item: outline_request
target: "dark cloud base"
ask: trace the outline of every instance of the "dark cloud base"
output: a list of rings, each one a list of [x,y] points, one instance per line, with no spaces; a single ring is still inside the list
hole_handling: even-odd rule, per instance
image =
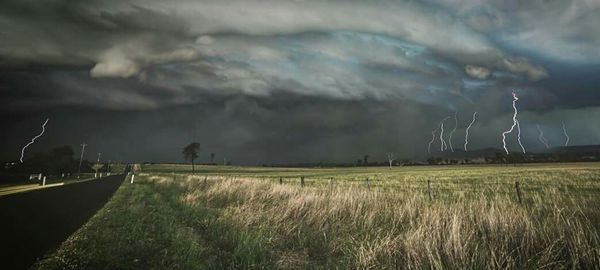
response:
[[[39,130],[39,126],[46,116],[50,118],[46,133],[28,151],[28,155],[47,150],[54,146],[68,144],[76,148],[81,141],[89,144],[87,158],[93,159],[96,152],[103,152],[103,159],[163,162],[181,162],[181,147],[195,139],[202,144],[202,161],[207,161],[211,152],[217,153],[218,161],[225,157],[237,164],[264,164],[316,162],[353,162],[367,153],[375,160],[384,160],[386,152],[394,152],[403,158],[425,158],[427,154],[427,143],[431,138],[431,131],[442,117],[454,114],[451,110],[404,100],[379,101],[375,100],[345,101],[281,94],[268,99],[244,96],[216,96],[194,105],[170,107],[147,111],[115,111],[75,107],[15,113],[4,111],[0,114],[6,131],[1,134],[2,147],[0,157],[5,160],[18,159],[20,148]],[[533,111],[523,111],[520,119],[523,130],[523,141],[529,150],[538,150],[542,147],[537,140],[536,124],[541,124],[546,135],[553,145],[560,145],[563,141],[559,123],[555,119],[567,119],[573,144],[598,144],[598,130],[591,126],[575,109],[561,113],[540,114]],[[499,133],[510,126],[509,108],[500,117],[486,112],[483,107],[479,107],[479,120],[471,130],[471,149],[501,146]],[[454,147],[461,148],[464,141],[464,129],[471,118],[472,110],[459,110],[459,128],[455,134]],[[587,109],[582,112],[592,117],[600,116],[600,110]],[[514,138],[509,137],[509,146],[515,149]],[[446,131],[452,129],[450,121],[446,123]],[[510,107],[510,100],[506,99],[506,107]],[[439,146],[437,138],[433,149]]]

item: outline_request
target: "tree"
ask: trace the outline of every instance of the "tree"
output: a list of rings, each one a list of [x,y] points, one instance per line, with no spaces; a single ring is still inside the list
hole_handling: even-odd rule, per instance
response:
[[[76,162],[73,157],[74,155],[74,151],[70,145],[64,145],[66,146],[57,147],[51,150],[48,157],[48,161],[46,165],[48,172],[54,174],[58,175],[62,173],[69,173],[74,170],[74,166]]]
[[[18,164],[18,166],[14,166],[11,170],[17,172],[25,172],[42,173],[48,175],[60,175],[63,173],[69,173],[75,171],[77,168],[77,161],[73,159],[74,152],[71,146],[64,146],[56,147],[45,153],[38,153],[31,157],[25,159],[23,163]]]
[[[427,159],[428,164],[431,165],[435,165],[436,163],[436,161],[434,157],[431,157]]]
[[[394,153],[387,153],[387,156],[389,164],[389,168],[391,169],[394,161],[395,160],[395,156]]]
[[[499,163],[505,163],[506,161],[504,157],[504,154],[500,152],[498,152],[495,154],[496,162]]]
[[[184,159],[191,162],[193,172],[195,171],[194,160],[199,157],[200,148],[200,144],[196,142],[194,142],[190,144],[183,148],[182,153],[184,157]]]

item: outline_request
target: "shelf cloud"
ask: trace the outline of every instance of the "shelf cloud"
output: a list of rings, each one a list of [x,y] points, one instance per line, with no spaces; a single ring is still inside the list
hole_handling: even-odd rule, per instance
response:
[[[523,112],[551,115],[551,111],[568,110],[573,117],[598,106],[597,77],[600,67],[600,4],[593,0],[545,0],[517,1],[486,0],[359,1],[307,0],[214,0],[192,1],[123,0],[85,1],[51,0],[47,1],[5,0],[0,2],[0,110],[7,114],[70,108],[83,108],[106,112],[135,112],[169,110],[182,106],[199,106],[215,99],[225,104],[232,100],[252,100],[259,108],[274,106],[278,109],[262,111],[267,115],[276,114],[292,117],[299,100],[312,100],[320,105],[317,111],[341,104],[367,104],[374,107],[410,106],[411,110],[402,113],[422,120],[436,122],[437,118],[455,110],[480,112],[483,120],[498,121],[511,109],[504,105],[512,90],[520,92]],[[214,118],[209,114],[198,117]]]

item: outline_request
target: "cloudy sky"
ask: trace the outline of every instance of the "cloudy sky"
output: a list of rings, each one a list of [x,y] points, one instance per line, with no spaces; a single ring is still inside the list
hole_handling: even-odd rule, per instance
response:
[[[452,142],[455,148],[463,148],[466,125],[477,110],[478,118],[471,130],[471,148],[502,147],[501,132],[512,126],[512,90],[517,93],[523,145],[530,151],[542,151],[544,146],[538,140],[538,125],[554,147],[565,143],[561,122],[565,122],[571,145],[600,144],[600,0],[495,0],[361,1],[261,0],[169,1],[137,0],[69,1],[4,0],[0,2],[0,115],[3,128],[0,134],[1,160],[18,160],[21,147],[40,131],[40,125],[48,118],[47,132],[27,151],[29,156],[57,145],[89,143],[89,160],[101,151],[105,159],[181,162],[181,147],[194,140],[201,142],[205,162],[211,152],[240,164],[312,162],[352,162],[368,153],[375,160],[384,160],[388,151],[404,158],[426,158],[431,133],[444,117],[457,113],[459,123]],[[508,135],[508,150],[518,150],[515,136]],[[453,118],[445,123],[446,131],[454,128]]]

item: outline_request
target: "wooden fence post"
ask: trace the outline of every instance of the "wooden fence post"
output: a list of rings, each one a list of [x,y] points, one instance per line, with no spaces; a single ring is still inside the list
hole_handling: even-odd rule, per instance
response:
[[[519,204],[522,204],[522,193],[519,181],[516,181],[515,183],[515,187],[517,195],[517,197]]]
[[[279,177],[279,183],[280,185],[284,183],[283,182],[282,177]]]
[[[433,199],[433,198],[431,186],[431,181],[429,180],[427,180],[427,187],[429,199],[431,202]]]
[[[304,181],[304,177],[302,175],[301,180],[301,187],[304,187],[305,183]]]

